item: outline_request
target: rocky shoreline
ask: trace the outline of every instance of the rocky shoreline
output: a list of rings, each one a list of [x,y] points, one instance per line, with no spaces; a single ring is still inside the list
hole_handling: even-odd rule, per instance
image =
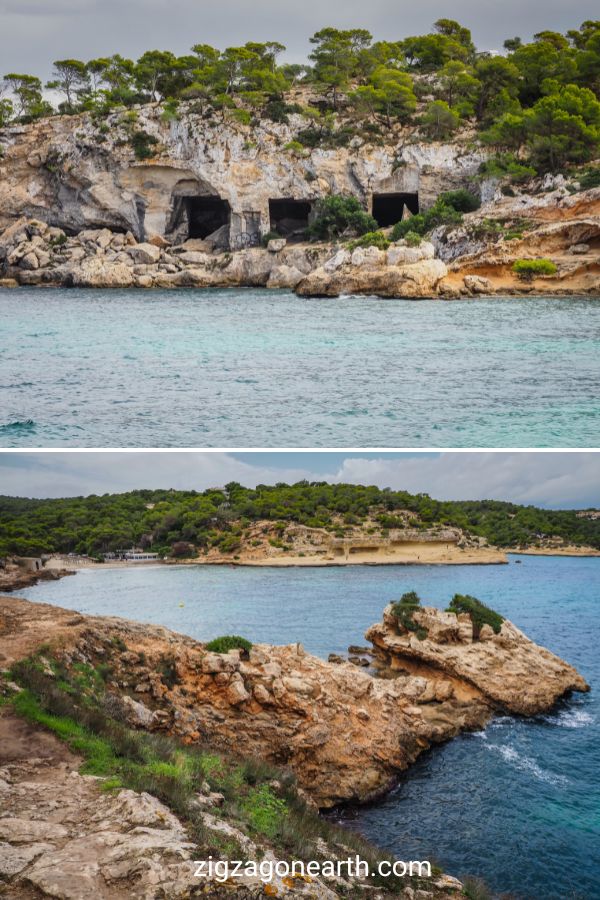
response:
[[[101,790],[104,779],[80,773],[81,759],[48,732],[11,713],[10,701],[24,689],[10,680],[25,660],[33,660],[32,682],[53,695],[63,711],[73,701],[59,694],[71,681],[97,701],[99,683],[106,697],[90,721],[102,721],[103,708],[133,729],[128,746],[136,732],[164,737],[184,748],[207,748],[212,767],[219,753],[234,754],[236,760],[261,760],[292,772],[298,783],[296,803],[308,810],[373,800],[385,793],[423,751],[466,730],[480,729],[498,712],[532,715],[550,709],[561,696],[590,688],[572,667],[529,640],[506,619],[496,633],[487,626],[476,628],[469,616],[425,607],[412,612],[419,636],[398,619],[391,604],[367,633],[374,650],[354,646],[349,661],[335,656],[328,663],[307,653],[300,644],[273,646],[262,644],[221,652],[168,629],[112,617],[86,616],[57,607],[0,596],[0,692],[9,703],[0,708],[0,786],[4,811],[0,818],[0,871],[16,900],[27,900],[32,894],[77,900],[81,890],[113,898],[164,896],[183,899],[198,888],[190,862],[200,854],[188,822],[149,792]],[[226,885],[210,880],[203,887],[210,897],[254,900],[265,895],[333,900],[353,889],[355,897],[387,897],[388,889],[354,879],[300,881],[277,877],[266,887],[255,875]],[[281,859],[281,848],[242,831],[223,796],[205,781],[192,802],[204,841],[211,833],[239,847],[246,859]],[[408,881],[400,894],[407,900],[448,898],[464,891],[461,882],[436,870],[431,878]],[[339,835],[337,845],[317,839],[318,854],[334,860],[349,853]],[[271,781],[269,791],[281,791],[281,781]]]
[[[600,267],[593,252],[585,257],[569,256],[572,225],[551,229],[555,243],[561,244],[560,230],[564,231],[561,253],[566,255],[558,274],[521,283],[509,270],[513,260],[530,252],[528,246],[504,248],[501,256],[491,249],[444,262],[444,246],[423,240],[417,248],[400,239],[386,250],[330,244],[287,244],[284,239],[272,239],[265,248],[256,247],[233,252],[219,250],[206,240],[190,239],[174,246],[157,235],[139,243],[131,232],[115,233],[106,228],[84,230],[73,236],[40,220],[20,219],[0,233],[0,287],[32,286],[129,289],[214,288],[261,288],[292,291],[303,297],[337,297],[348,294],[392,298],[448,300],[486,296],[523,296],[534,292],[559,296],[600,294]],[[600,234],[600,222],[589,220],[586,233]],[[526,241],[531,242],[537,236],[531,232]],[[548,229],[542,227],[537,242]]]
[[[50,644],[68,667],[78,661],[93,666],[110,664],[112,675],[108,688],[123,697],[134,725],[175,735],[188,744],[209,739],[219,748],[262,757],[293,770],[300,783],[319,807],[369,800],[390,788],[397,773],[407,768],[422,751],[465,730],[480,728],[498,711],[530,715],[550,709],[559,698],[572,690],[585,691],[590,688],[574,669],[528,639],[506,619],[497,635],[483,629],[477,639],[469,617],[425,607],[415,613],[415,620],[428,631],[425,640],[402,628],[387,606],[382,623],[372,626],[365,636],[373,643],[375,655],[393,677],[375,678],[360,666],[347,662],[327,663],[307,653],[298,643],[282,647],[255,645],[248,655],[238,650],[223,654],[207,651],[201,643],[163,628],[110,617],[84,616],[59,608],[12,598],[0,598],[2,666],[6,668],[41,644]],[[171,674],[165,679],[166,660]]]

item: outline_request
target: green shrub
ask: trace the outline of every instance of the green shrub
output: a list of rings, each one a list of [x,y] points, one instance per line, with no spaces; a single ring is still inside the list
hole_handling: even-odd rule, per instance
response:
[[[587,171],[582,175],[578,179],[581,190],[586,190],[597,187],[600,187],[600,169],[593,169]]]
[[[428,633],[427,629],[417,624],[412,617],[414,613],[420,606],[420,599],[418,595],[414,590],[403,594],[399,601],[392,603],[392,614],[397,618],[399,625],[408,631],[415,633],[419,640],[424,640]]]
[[[518,278],[524,281],[531,281],[537,277],[554,275],[557,271],[557,265],[550,260],[545,258],[539,259],[521,259],[514,262],[512,269]]]
[[[438,199],[458,212],[465,213],[472,212],[480,208],[481,202],[477,196],[465,189],[454,190],[456,191],[443,192]]]
[[[484,624],[489,624],[497,635],[500,631],[505,618],[490,608],[474,597],[466,595],[455,594],[446,612],[462,613],[466,613],[470,616],[473,626],[473,634],[474,640],[478,639],[481,628]]]
[[[275,239],[279,239],[281,236],[278,232],[271,230],[267,233],[261,237],[261,245],[265,248],[267,247],[270,241]]]
[[[304,146],[297,140],[292,140],[284,145],[283,149],[295,155],[300,156],[304,156],[308,154]]]
[[[360,235],[377,231],[377,222],[372,216],[365,212],[357,198],[351,195],[332,195],[317,201],[314,220],[307,230],[307,234],[313,239],[330,240],[349,232]]]
[[[405,234],[404,238],[408,247],[418,247],[422,242],[422,238],[419,234],[414,231],[410,230]]]
[[[285,801],[275,795],[272,788],[267,784],[261,784],[260,786],[250,790],[243,804],[242,808],[251,826],[258,832],[272,839],[277,836],[283,820],[287,813],[287,805]]]
[[[392,240],[396,241],[406,236],[409,232],[424,235],[440,225],[454,225],[462,223],[462,213],[455,209],[443,200],[442,195],[437,200],[435,204],[428,210],[396,223],[392,231]]]
[[[479,169],[479,174],[485,177],[509,179],[512,184],[524,182],[536,176],[537,172],[535,168],[530,165],[522,164],[512,153],[502,153],[494,156],[482,163]]]
[[[217,637],[206,644],[206,649],[211,652],[220,653],[226,653],[233,649],[240,649],[248,653],[252,648],[252,643],[243,637],[236,635],[228,635]]]
[[[349,249],[352,250],[358,247],[375,247],[381,250],[387,250],[390,245],[390,241],[382,231],[370,231],[353,241],[349,245]]]
[[[155,155],[152,147],[158,144],[158,139],[144,131],[140,130],[133,133],[130,139],[130,143],[133,149],[135,155],[138,160],[148,159]]]
[[[222,553],[232,553],[238,550],[241,545],[238,535],[230,533],[225,533],[214,543]]]

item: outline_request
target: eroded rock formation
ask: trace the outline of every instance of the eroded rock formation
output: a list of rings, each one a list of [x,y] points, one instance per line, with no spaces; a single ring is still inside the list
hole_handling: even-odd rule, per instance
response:
[[[487,623],[482,626],[478,638],[474,640],[474,628],[470,615],[463,613],[443,612],[433,608],[420,608],[413,613],[413,620],[428,633],[423,639],[398,625],[398,621],[389,604],[384,611],[383,622],[371,626],[366,633],[367,639],[372,642],[382,662],[392,671],[425,667],[434,681],[446,678],[472,689],[477,697],[492,707],[523,715],[534,715],[548,710],[560,698],[572,691],[586,691],[590,688],[574,668],[546,649],[534,644],[512,623],[505,619],[497,635]]]
[[[176,734],[186,743],[200,742],[247,755],[256,755],[292,769],[304,789],[319,806],[326,807],[342,802],[367,800],[388,789],[398,772],[408,767],[423,750],[464,730],[482,727],[497,708],[530,715],[550,708],[557,699],[572,690],[587,691],[587,684],[572,667],[530,641],[506,619],[498,635],[489,634],[484,625],[479,641],[473,641],[472,623],[466,618],[424,607],[414,618],[428,630],[425,641],[399,630],[388,606],[382,624],[372,626],[366,634],[394,678],[377,678],[351,663],[327,663],[305,652],[300,644],[278,647],[255,645],[246,657],[238,649],[225,654],[208,652],[202,643],[164,629],[115,618],[85,617],[52,607],[9,598],[0,601],[4,637],[0,641],[5,664],[30,652],[34,646],[51,641],[67,666],[77,662],[109,666],[112,673],[108,688],[123,699],[129,720],[138,727]]]

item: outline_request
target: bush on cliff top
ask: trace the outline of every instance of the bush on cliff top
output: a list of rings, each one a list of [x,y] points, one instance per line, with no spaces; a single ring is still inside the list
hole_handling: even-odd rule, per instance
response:
[[[470,616],[473,626],[474,639],[477,639],[482,626],[485,624],[489,624],[497,635],[500,631],[505,618],[487,606],[477,599],[469,595],[465,595],[455,594],[446,612],[458,613],[466,613]]]
[[[226,653],[234,649],[240,649],[248,653],[252,648],[252,643],[243,637],[236,635],[227,635],[215,638],[206,644],[206,649],[211,652],[220,653]]]
[[[428,633],[427,629],[417,624],[412,617],[414,613],[420,606],[420,599],[418,595],[414,590],[403,594],[399,601],[392,603],[392,614],[397,618],[399,625],[403,627],[406,631],[414,632],[419,640],[424,640]]]

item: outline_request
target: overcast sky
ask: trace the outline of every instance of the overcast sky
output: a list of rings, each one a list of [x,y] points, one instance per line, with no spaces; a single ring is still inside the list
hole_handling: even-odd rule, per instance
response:
[[[377,453],[348,455],[340,453],[244,453],[232,454],[204,452],[10,453],[0,453],[0,494],[35,497],[54,497],[120,492],[137,488],[171,488],[200,490],[236,480],[250,488],[259,483],[293,482],[302,479],[369,484],[426,493],[438,499],[497,499],[552,508],[600,507],[600,453],[503,453],[483,452],[427,454]]]
[[[597,0],[547,0],[543,3],[518,0],[455,0],[451,3],[435,0],[412,3],[400,0],[372,0],[367,4],[353,0],[302,0],[296,3],[285,0],[222,0],[218,2],[203,0],[0,0],[0,57],[3,74],[13,71],[34,73],[46,79],[53,59],[76,57],[84,60],[117,52],[136,59],[145,49],[169,49],[184,54],[194,43],[208,43],[220,47],[241,44],[248,40],[278,40],[288,47],[287,59],[302,62],[309,49],[308,37],[324,26],[368,28],[376,37],[391,40],[429,31],[433,22],[441,17],[450,17],[471,28],[478,48],[491,50],[500,49],[505,38],[519,35],[526,39],[542,29],[565,31],[598,16]]]

